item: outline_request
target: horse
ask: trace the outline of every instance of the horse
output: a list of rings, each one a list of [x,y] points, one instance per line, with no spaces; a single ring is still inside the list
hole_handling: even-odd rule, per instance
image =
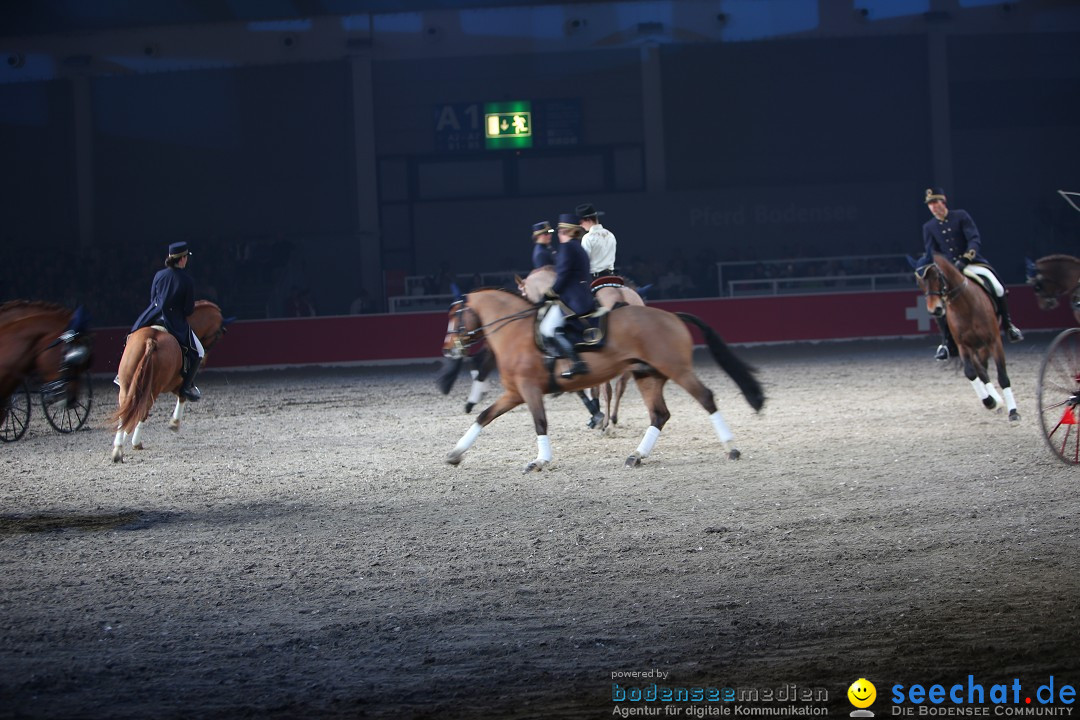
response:
[[[945,316],[963,363],[964,375],[970,382],[985,408],[993,410],[1004,401],[993,386],[987,370],[989,357],[993,357],[1010,422],[1020,420],[1007,371],[998,318],[988,292],[975,284],[945,256],[935,253],[932,258],[925,258],[919,262],[915,272],[917,284],[925,295],[927,311],[936,317]]]
[[[1034,290],[1040,309],[1049,310],[1056,308],[1059,303],[1058,297],[1067,294],[1071,296],[1071,302],[1077,323],[1080,324],[1080,259],[1069,255],[1055,254],[1042,257],[1035,261],[1026,258],[1026,270],[1027,282]]]
[[[129,435],[133,449],[140,450],[144,448],[141,437],[143,425],[159,395],[167,390],[177,395],[177,402],[168,427],[178,432],[186,400],[179,392],[182,381],[181,373],[183,357],[179,343],[166,329],[157,326],[143,327],[128,335],[117,376],[117,382],[120,386],[117,409],[108,419],[116,428],[111,455],[113,462],[123,462],[123,446]],[[219,341],[234,318],[223,318],[220,308],[213,302],[206,300],[197,300],[192,314],[188,318],[189,326],[199,339],[206,353]]]
[[[741,453],[733,444],[734,436],[715,404],[713,393],[699,379],[693,371],[693,339],[686,325],[695,325],[703,334],[714,358],[735,382],[752,408],[760,410],[766,398],[753,369],[733,354],[719,336],[699,318],[686,313],[673,313],[646,306],[620,306],[607,314],[606,341],[603,347],[584,354],[589,372],[566,380],[548,366],[534,336],[538,308],[517,294],[500,289],[480,289],[469,293],[451,305],[442,353],[452,360],[460,360],[467,349],[484,338],[496,358],[504,392],[480,414],[445,459],[450,465],[459,464],[484,427],[508,411],[525,402],[531,412],[537,437],[538,456],[523,467],[525,472],[541,470],[553,460],[543,399],[544,394],[581,390],[608,381],[630,368],[650,414],[650,425],[638,447],[625,461],[626,467],[637,467],[648,457],[670,414],[663,397],[663,385],[670,379],[685,389],[707,412],[728,459],[738,459]]]
[[[88,332],[86,317],[80,307],[74,311],[58,305],[39,301],[14,300],[0,305],[0,426],[6,419],[11,395],[27,377],[33,377],[42,383],[42,391],[53,403],[61,398],[69,402],[76,399],[83,373],[91,362],[92,338]]]
[[[600,278],[593,291],[594,297],[599,307],[610,310],[618,303],[639,306],[644,306],[645,302],[636,290],[613,278],[606,282],[601,282],[609,278]],[[594,412],[594,419],[589,422],[589,428],[599,424],[602,433],[618,423],[618,411],[622,397],[631,377],[631,371],[626,371],[620,375],[616,381],[614,393],[610,382],[602,383],[601,389],[606,411],[601,419],[595,418],[598,409],[594,411],[586,401],[587,408]],[[556,272],[553,266],[547,265],[533,269],[525,279],[515,276],[520,294],[534,304],[542,300],[545,292],[553,286],[556,278]],[[593,399],[597,395],[594,388]]]

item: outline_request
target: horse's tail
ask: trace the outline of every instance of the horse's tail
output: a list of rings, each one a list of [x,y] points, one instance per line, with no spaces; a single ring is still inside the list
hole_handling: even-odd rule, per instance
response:
[[[711,354],[720,366],[725,370],[738,386],[749,404],[755,410],[760,410],[764,405],[766,398],[762,387],[755,375],[756,369],[746,363],[735,355],[719,335],[709,326],[696,316],[681,312],[674,313],[685,322],[695,325],[703,334]]]
[[[156,365],[154,358],[158,343],[152,338],[147,338],[143,355],[133,374],[125,400],[110,417],[110,423],[122,423],[121,429],[128,433],[133,432],[137,424],[147,416],[154,403],[155,398],[153,387]]]
[[[449,359],[445,362],[443,367],[436,376],[436,382],[437,386],[444,395],[449,393],[453,387],[460,372],[463,362],[463,358],[459,356],[453,359]]]

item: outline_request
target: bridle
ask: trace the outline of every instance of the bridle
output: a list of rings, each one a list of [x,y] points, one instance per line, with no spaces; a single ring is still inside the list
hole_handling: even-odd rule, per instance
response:
[[[456,320],[452,349],[443,353],[448,357],[455,358],[463,356],[467,350],[483,340],[485,333],[489,336],[494,334],[510,323],[528,316],[536,312],[536,308],[531,306],[525,309],[504,317],[498,318],[487,324],[482,323],[479,316],[474,309],[468,306],[466,297],[452,303],[451,307]],[[471,313],[477,324],[476,328],[468,330],[466,319],[466,312]]]
[[[968,283],[968,279],[966,276],[961,284],[954,288],[950,289],[946,278],[936,264],[932,264],[925,267],[920,277],[925,281],[925,276],[932,267],[940,281],[940,289],[936,291],[929,290],[929,284],[925,284],[924,296],[928,297],[940,297],[945,304],[955,299]]]

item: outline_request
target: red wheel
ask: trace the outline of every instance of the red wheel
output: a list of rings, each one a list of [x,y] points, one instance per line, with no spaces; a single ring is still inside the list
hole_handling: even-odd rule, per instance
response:
[[[1037,391],[1038,405],[1041,425],[1047,444],[1058,458],[1067,464],[1080,465],[1080,390],[1080,327],[1062,333],[1055,338],[1048,349],[1040,370]]]

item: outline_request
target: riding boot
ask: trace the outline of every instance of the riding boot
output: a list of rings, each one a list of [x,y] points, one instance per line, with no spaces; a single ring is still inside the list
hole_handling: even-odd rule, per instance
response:
[[[936,350],[935,359],[941,361],[947,360],[958,355],[958,351],[954,340],[951,335],[946,319],[943,317],[934,317],[937,323],[943,340]]]
[[[561,377],[569,379],[576,375],[587,374],[589,370],[585,362],[581,360],[573,345],[566,336],[564,331],[561,328],[555,331],[554,335],[550,338],[553,345],[558,349],[560,356],[567,358],[571,361],[571,366],[566,370],[561,373]]]
[[[1006,296],[1002,295],[1001,297],[996,297],[995,300],[1000,317],[1008,339],[1012,342],[1018,342],[1024,339],[1022,332],[1011,322]]]
[[[180,391],[180,395],[190,402],[197,402],[201,397],[201,392],[194,384],[194,380],[201,366],[202,359],[195,355],[189,359],[187,372],[183,374],[183,382]]]

